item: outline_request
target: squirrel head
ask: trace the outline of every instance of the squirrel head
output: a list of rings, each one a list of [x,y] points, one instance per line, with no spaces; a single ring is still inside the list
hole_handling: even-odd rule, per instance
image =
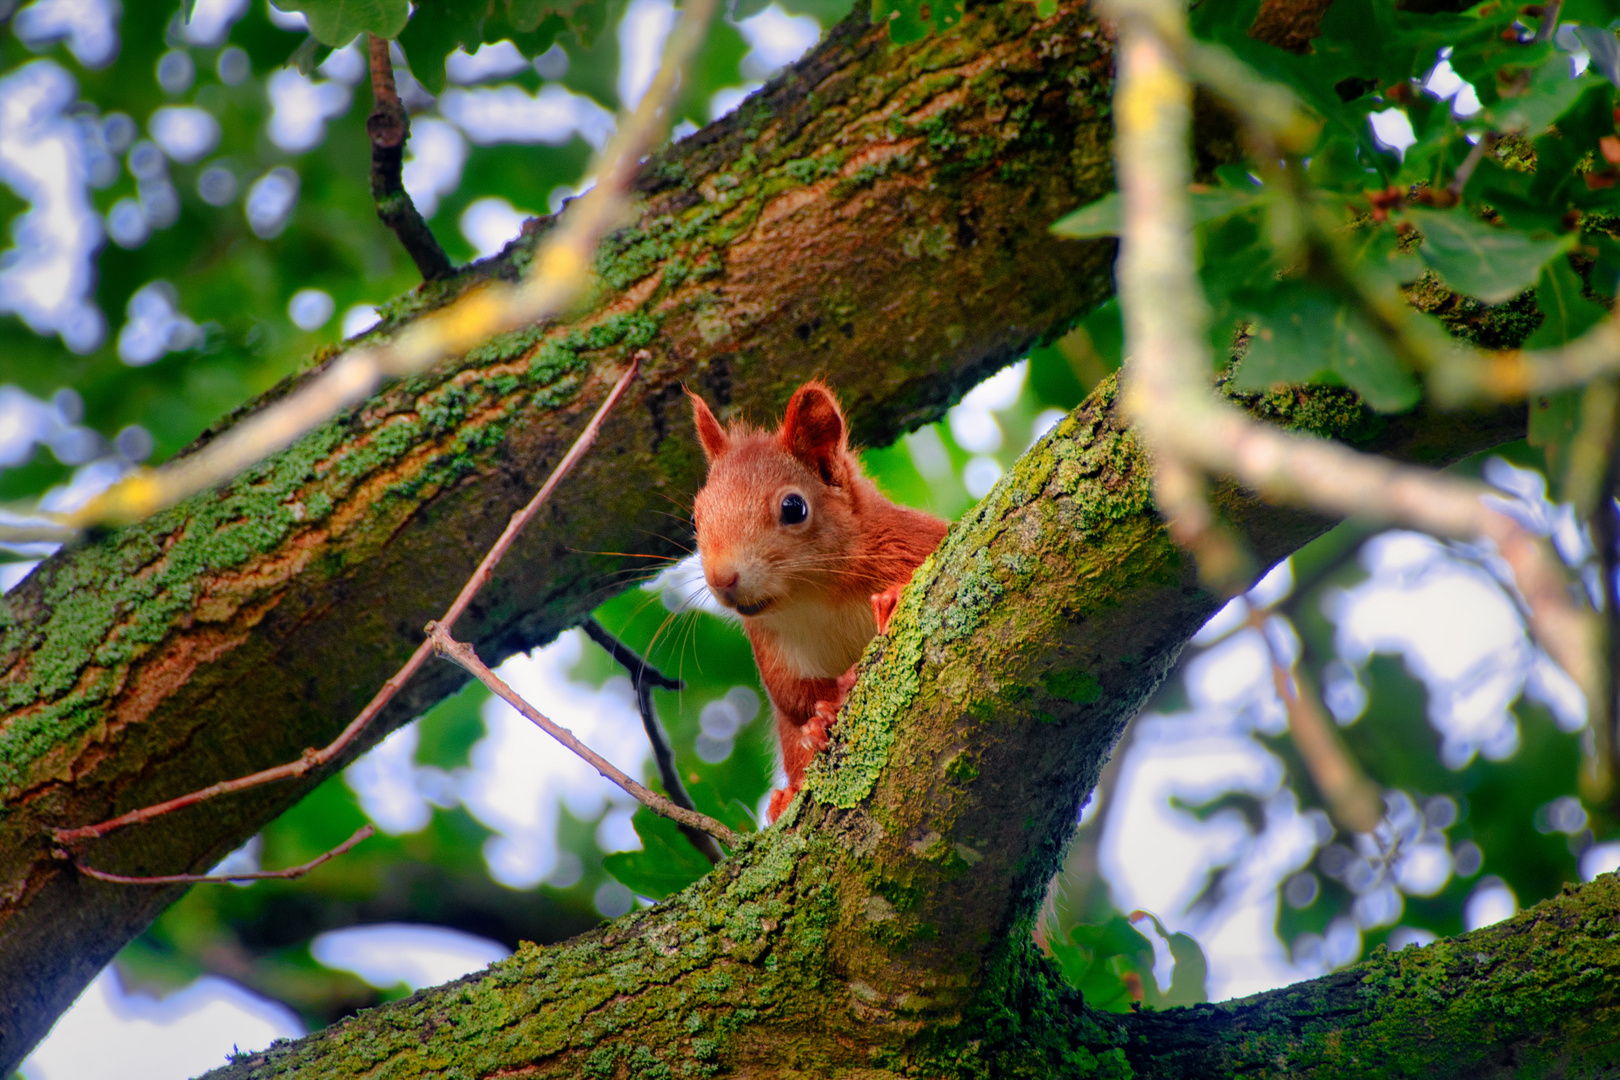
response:
[[[793,394],[778,430],[770,432],[738,423],[723,427],[700,396],[689,392],[698,436],[708,463],[708,479],[693,503],[698,545],[708,586],[720,602],[746,616],[763,616],[835,593],[853,569],[860,533],[857,520],[864,479],[848,445],[847,427],[835,397],[826,385],[812,380]]]

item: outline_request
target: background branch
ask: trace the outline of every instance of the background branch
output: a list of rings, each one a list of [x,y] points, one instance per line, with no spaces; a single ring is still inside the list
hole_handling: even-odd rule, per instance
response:
[[[446,627],[431,622],[428,627],[429,638],[439,654],[463,667],[521,714],[569,750],[593,766],[602,776],[618,786],[653,811],[682,825],[701,830],[729,847],[735,847],[740,841],[739,836],[725,825],[691,809],[680,806],[640,784],[580,741],[569,731],[543,715],[519,695],[480,660],[471,646],[450,638]]]
[[[652,750],[662,785],[670,800],[676,805],[688,810],[696,809],[680,775],[669,740],[652,698],[652,690],[659,688],[677,691],[685,689],[684,682],[665,675],[603,627],[592,616],[580,624],[585,633],[628,671],[633,683],[640,716]],[[681,823],[681,831],[712,864],[718,864],[723,856],[708,832]]]
[[[303,864],[275,871],[253,871],[234,874],[210,875],[181,874],[153,876],[129,876],[110,873],[94,868],[75,858],[72,863],[78,871],[96,880],[123,885],[163,885],[209,883],[225,883],[243,881],[296,879],[329,861],[344,854],[375,834],[375,827],[368,823],[359,829],[340,845]]]
[[[449,276],[454,268],[404,187],[402,175],[405,145],[410,135],[409,116],[397,93],[390,54],[391,41],[368,33],[369,66],[375,106],[367,119],[366,126],[372,149],[370,178],[373,197],[379,219],[392,230],[415,263],[424,281],[432,282]]]

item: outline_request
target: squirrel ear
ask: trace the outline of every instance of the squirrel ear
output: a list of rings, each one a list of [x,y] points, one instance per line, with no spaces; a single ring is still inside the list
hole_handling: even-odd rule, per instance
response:
[[[845,459],[847,455],[847,433],[840,409],[830,390],[820,382],[809,382],[800,387],[790,400],[777,437],[782,448],[818,473],[825,483],[842,486],[845,480]]]
[[[725,430],[702,398],[688,389],[686,393],[691,402],[696,430],[707,461],[712,462],[729,449],[730,441]]]

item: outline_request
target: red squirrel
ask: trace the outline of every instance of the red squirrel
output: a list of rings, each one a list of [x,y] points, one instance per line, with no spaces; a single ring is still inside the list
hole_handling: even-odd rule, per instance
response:
[[[701,397],[688,391],[698,435],[708,464],[707,481],[693,503],[698,545],[707,586],[718,601],[739,613],[774,711],[788,787],[772,791],[767,817],[773,823],[803,786],[806,766],[828,742],[827,731],[855,678],[854,667],[872,636],[885,631],[903,586],[944,537],[949,524],[929,514],[889,502],[863,473],[848,444],[847,427],[835,397],[826,385],[812,380],[793,393],[779,428],[774,433],[737,423],[722,427]]]

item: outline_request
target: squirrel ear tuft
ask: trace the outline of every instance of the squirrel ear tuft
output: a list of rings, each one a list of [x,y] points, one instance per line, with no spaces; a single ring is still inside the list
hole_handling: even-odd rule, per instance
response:
[[[830,389],[820,382],[811,381],[801,386],[790,400],[777,437],[782,448],[818,473],[825,483],[841,486],[845,483],[845,461],[848,451],[846,427],[839,406]]]
[[[696,430],[707,461],[711,463],[729,449],[730,440],[725,430],[702,398],[688,389],[686,393],[691,402]]]

